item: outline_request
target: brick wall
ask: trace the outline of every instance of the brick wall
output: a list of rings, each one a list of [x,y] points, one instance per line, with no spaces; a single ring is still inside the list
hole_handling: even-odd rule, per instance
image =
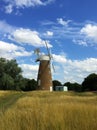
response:
[[[50,90],[50,88],[52,85],[52,78],[50,65],[50,61],[46,60],[44,60],[40,61],[40,63],[39,68],[37,82],[38,80],[38,89],[41,90]]]

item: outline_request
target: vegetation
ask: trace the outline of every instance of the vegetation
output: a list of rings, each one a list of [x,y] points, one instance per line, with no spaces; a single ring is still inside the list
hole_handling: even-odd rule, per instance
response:
[[[61,82],[57,80],[53,80],[53,90],[55,90],[55,87],[58,86],[62,86]]]
[[[21,89],[24,91],[29,91],[36,90],[37,86],[37,83],[35,79],[30,79],[32,80],[28,79],[25,79],[26,83],[24,88]]]
[[[93,73],[89,75],[88,75],[84,80],[81,85],[77,83],[73,83],[67,82],[63,85],[68,87],[68,90],[72,91],[70,90],[78,92],[89,91],[97,91],[97,74]]]
[[[63,84],[63,85],[68,87],[69,92],[53,92],[49,92],[35,91],[26,93],[22,91],[26,91],[28,91],[35,90],[37,86],[37,82],[33,79],[27,79],[22,76],[22,71],[20,67],[18,65],[15,59],[9,60],[3,59],[5,58],[0,58],[0,89],[3,90],[24,90],[20,91],[0,91],[0,130],[96,130],[97,128],[97,93],[96,94],[97,88],[97,75],[93,73],[86,77],[81,85],[77,83],[72,83],[68,82]],[[54,80],[53,83],[54,89],[55,91],[55,86],[60,86],[62,85],[60,81]],[[90,92],[84,92],[86,91],[92,91]],[[77,92],[72,92],[75,91]],[[82,93],[77,93],[80,92]]]
[[[28,79],[23,77],[22,74],[22,70],[18,65],[18,64],[15,59],[9,60],[8,60],[4,58],[0,58],[0,90],[20,90],[27,91],[36,90],[37,88],[37,83],[35,79]],[[63,84],[63,85],[68,87],[68,90],[73,91],[79,92],[86,91],[97,91],[97,74],[93,73],[86,77],[82,83],[83,84],[73,83],[67,82]],[[62,86],[62,84],[60,81],[56,80],[54,80],[53,83],[53,90],[55,90],[55,87],[58,86]]]
[[[67,86],[69,91],[72,91],[81,92],[81,90],[82,86],[80,84],[76,83],[73,83],[67,82],[63,85],[66,86]]]
[[[35,92],[36,91],[26,93],[24,92],[17,92],[9,91],[3,92],[1,90],[0,95],[0,105],[1,103],[0,107],[0,130],[96,130],[97,128],[97,95],[94,93],[84,93],[66,92],[50,92],[43,92],[39,91]]]
[[[87,77],[85,79],[82,84],[82,91],[97,91],[97,74],[93,73],[94,74],[91,74]]]
[[[0,58],[0,89],[3,90],[21,90],[28,91],[35,90],[36,85],[37,87],[37,82],[33,79],[29,80],[31,79],[27,79],[22,76],[22,71],[20,67],[18,65],[15,59],[9,60],[8,60],[4,58]]]

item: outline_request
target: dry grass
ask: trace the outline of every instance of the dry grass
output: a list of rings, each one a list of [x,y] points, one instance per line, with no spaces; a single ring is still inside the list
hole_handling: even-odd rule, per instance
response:
[[[39,92],[31,92],[24,94],[25,96],[19,99],[14,105],[4,112],[0,118],[0,130],[96,130],[97,128],[97,95],[92,93],[84,93],[80,94],[76,93],[69,92],[71,93],[65,92],[51,92],[53,93],[47,92],[43,92],[37,91]]]
[[[9,94],[11,92],[7,91],[0,91],[0,98],[5,96]]]

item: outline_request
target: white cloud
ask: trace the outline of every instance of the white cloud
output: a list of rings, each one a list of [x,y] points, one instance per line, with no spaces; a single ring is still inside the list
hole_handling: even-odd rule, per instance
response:
[[[57,1],[55,0],[46,0],[43,2],[41,2],[45,5],[47,5],[51,3]]]
[[[44,33],[44,36],[48,37],[52,37],[53,36],[53,32],[51,31],[46,31],[46,33]]]
[[[5,39],[6,38],[7,38],[11,40],[12,41],[18,42],[19,43],[23,43],[37,47],[44,47],[45,45],[45,41],[40,38],[40,34],[36,31],[33,31],[29,29],[20,28],[12,26],[7,23],[5,22],[7,21],[0,21],[0,33],[5,34],[3,35]],[[53,35],[53,32],[47,31],[47,35],[49,35],[49,36]],[[52,47],[52,46],[48,40],[48,47]]]
[[[35,78],[33,79],[37,79],[38,68],[39,66],[38,65],[24,64],[23,64],[18,65],[22,68],[23,72],[23,76],[27,78],[31,79]]]
[[[53,63],[55,67],[55,72],[52,71],[53,80],[56,79],[62,82],[62,83],[69,82],[75,82],[82,83],[85,77],[86,77],[90,74],[93,73],[97,73],[97,59],[95,58],[89,58],[82,60],[75,60],[67,59],[65,56],[61,55],[57,55],[53,54],[54,61]],[[33,78],[37,79],[38,70],[39,66],[39,64],[34,65],[28,64],[20,64],[20,68],[21,67],[23,71],[23,75],[24,77],[32,79]]]
[[[88,21],[88,24],[82,23],[75,23],[74,21],[70,20],[65,20],[62,18],[57,18],[57,23],[55,23],[51,21],[44,21],[43,24],[44,25],[48,27],[48,25],[51,26],[50,31],[53,32],[54,35],[53,36],[54,39],[66,39],[64,40],[68,39],[72,40],[72,42],[82,46],[86,46],[84,47],[90,46],[94,47],[97,46],[97,23],[92,22]],[[58,26],[58,24],[62,25],[64,26]],[[47,28],[46,29],[47,31]]]
[[[59,55],[53,54],[54,62],[56,71],[54,74],[54,75],[57,79],[61,81],[62,78],[62,82],[68,82],[66,81],[75,82],[75,81],[81,83],[88,74],[93,73],[97,73],[97,59],[95,58],[90,58],[83,60],[75,60],[67,59],[67,57],[63,55]],[[42,40],[38,32],[37,31],[33,31],[29,29],[25,29],[21,28],[16,29],[16,28],[11,26],[5,22],[4,21],[0,21],[0,32],[8,33],[9,34],[10,38],[9,36],[10,40],[12,37],[16,42],[28,44],[33,46],[40,47],[45,46],[44,40]],[[74,38],[73,42],[76,42],[81,45],[87,46],[88,44],[87,39],[94,39],[95,43],[97,39],[96,35],[97,35],[97,29],[96,25],[88,24],[88,26],[84,26],[80,31],[80,28],[78,26],[78,30],[73,27],[71,31],[70,28],[66,27],[68,29],[66,31],[64,26],[63,31],[60,27],[60,31],[56,26],[55,30],[52,29],[52,31],[48,31],[45,33],[49,35],[53,35],[52,32],[54,32],[54,36],[56,34],[55,32],[57,29],[57,37],[60,33],[58,32],[61,31],[63,36],[66,34],[70,37],[70,39],[72,34]],[[33,53],[31,52],[27,52],[23,47],[15,45],[16,44],[0,41],[0,57],[10,58],[14,58],[24,56],[29,56]],[[33,78],[37,76],[38,65],[23,65],[23,64],[21,65],[24,71],[24,75],[29,78]],[[75,37],[78,31],[82,32],[81,33],[82,37],[78,34],[77,36],[79,35],[78,39],[79,38],[81,40],[77,40]],[[49,42],[48,44],[50,48],[52,46]],[[83,38],[86,37],[86,40]],[[8,35],[4,35],[7,37]],[[64,29],[65,31],[64,33]]]
[[[65,63],[63,69],[64,67],[64,78],[65,82],[69,81],[70,82],[76,82],[74,81],[81,83],[82,83],[82,82],[86,76],[87,77],[89,74],[93,73],[97,73],[97,59],[95,58],[88,58],[84,60],[69,60],[67,59],[66,65]]]
[[[43,3],[42,0],[14,0],[15,5],[18,7],[25,7],[38,6],[50,4],[51,3],[55,1],[53,0],[45,0]]]
[[[40,0],[15,0],[15,3],[17,7],[28,7],[32,6],[43,5],[42,1]]]
[[[49,31],[47,31],[47,35],[49,36],[53,36],[53,32]]]
[[[42,26],[53,25],[55,24],[55,22],[47,20],[45,20],[41,22],[41,24]]]
[[[26,56],[31,56],[32,54],[32,52],[27,52],[23,47],[19,46],[16,45],[12,43],[8,43],[3,41],[0,41],[0,57],[3,57],[8,59],[17,58],[15,57],[19,57],[23,56],[21,57]]]
[[[17,28],[10,25],[7,23],[5,22],[7,21],[0,21],[0,32],[9,33],[13,33],[13,31]]]
[[[68,64],[70,64],[74,69],[74,66],[77,70],[81,70],[83,72],[89,72],[87,73],[93,72],[97,72],[97,59],[95,58],[88,58],[86,59],[81,61],[75,60]]]
[[[18,8],[17,9],[21,8],[25,8],[26,6],[26,8],[30,7],[41,6],[45,6],[55,1],[56,0],[45,0],[44,2],[41,0],[2,0],[8,5],[6,6],[5,7],[5,12],[8,13],[12,13],[14,7]]]
[[[46,29],[47,32],[48,29],[50,25],[50,31],[53,32],[54,35],[53,36],[54,39],[72,39],[76,38],[76,39],[80,37],[81,36],[80,31],[81,28],[80,25],[76,25],[72,20],[65,20],[62,18],[57,18],[57,21],[56,22],[50,21],[43,21],[42,24]],[[61,25],[63,26],[60,26]]]
[[[93,73],[97,73],[97,59],[95,58],[89,58],[82,60],[73,60],[69,59],[62,55],[57,55],[53,54],[54,63],[53,61],[53,63],[55,67],[55,73],[53,73],[54,76],[53,77],[58,80],[59,80],[64,83],[69,81],[70,82],[75,82],[82,83],[82,82],[86,76],[87,77],[89,74]]]
[[[67,60],[66,57],[65,57],[62,55],[60,55],[52,54],[54,62],[65,63],[66,63]]]
[[[12,13],[13,9],[13,7],[10,3],[9,5],[5,6],[5,12],[8,14]]]
[[[79,40],[73,39],[72,41],[76,44],[84,46],[88,46],[87,42],[86,41],[82,39],[81,40],[77,39]]]
[[[97,43],[97,25],[87,24],[81,29],[80,33],[81,31],[81,34],[85,35],[87,39],[89,39],[96,43]]]
[[[64,26],[68,26],[68,23],[72,20],[68,20],[66,21],[61,18],[57,18],[58,23]]]
[[[13,38],[16,42],[28,44],[36,47],[41,47],[45,46],[45,41],[43,40],[39,37],[39,33],[36,31],[32,31],[29,29],[25,29],[22,28],[18,29],[15,31],[14,32],[12,35],[13,35]],[[52,47],[52,45],[48,43],[48,47]]]

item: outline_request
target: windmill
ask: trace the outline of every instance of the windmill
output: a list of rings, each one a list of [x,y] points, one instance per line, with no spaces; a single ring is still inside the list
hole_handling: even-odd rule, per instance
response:
[[[48,54],[44,54],[40,53],[40,49],[37,49],[33,52],[38,55],[37,56],[36,62],[39,62],[39,67],[37,79],[38,86],[37,87],[38,90],[47,90],[52,91],[53,89],[52,85],[53,87],[52,81],[51,66],[51,57],[52,59],[48,46],[46,41],[45,43],[47,51]],[[53,68],[54,70],[54,65]]]

